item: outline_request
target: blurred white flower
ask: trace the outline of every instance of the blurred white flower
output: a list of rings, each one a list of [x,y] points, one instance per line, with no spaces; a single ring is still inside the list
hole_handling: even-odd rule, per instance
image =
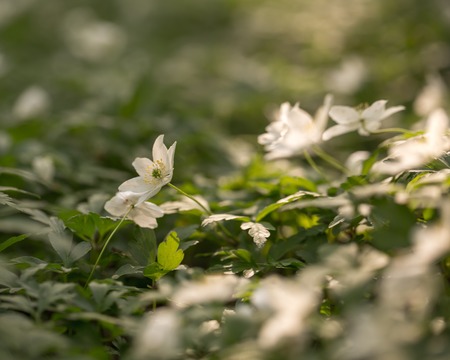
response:
[[[331,71],[327,76],[325,80],[327,87],[333,92],[345,94],[352,94],[360,88],[367,76],[367,66],[361,57],[355,55],[344,58],[339,67]]]
[[[338,125],[333,126],[324,132],[322,138],[325,141],[340,135],[357,130],[360,135],[367,136],[371,133],[379,129],[381,125],[381,121],[395,113],[404,110],[404,106],[397,106],[386,109],[385,106],[388,100],[379,100],[363,110],[359,110],[348,106],[332,106],[329,112],[329,115]]]
[[[248,283],[248,280],[231,274],[227,275],[218,274],[216,275],[207,275],[195,281],[187,281],[179,286],[171,298],[172,302],[178,307],[185,307],[197,304],[203,304],[213,302],[228,302],[235,298],[235,296],[243,290]]]
[[[158,193],[162,187],[171,181],[173,175],[174,153],[175,153],[176,141],[171,145],[169,149],[163,144],[164,135],[159,135],[155,141],[152,152],[153,157],[153,161],[147,158],[136,158],[132,164],[139,176],[126,181],[119,186],[119,191],[129,191],[142,194],[137,203],[144,201]]]
[[[141,328],[138,332],[132,349],[133,355],[133,359],[171,359],[179,356],[180,346],[180,331],[182,328],[182,323],[178,314],[174,309],[162,308],[153,312],[146,317]]]
[[[259,144],[264,145],[266,151],[268,152],[265,157],[269,160],[289,157],[300,154],[311,146],[320,142],[328,119],[328,114],[332,101],[332,95],[326,95],[323,106],[318,110],[314,118],[309,114],[300,108],[298,103],[292,106],[288,103],[282,103],[276,120],[266,127],[266,132],[258,137]]]
[[[340,246],[324,256],[324,264],[328,267],[330,276],[328,285],[329,289],[338,294],[344,293],[367,282],[375,276],[375,272],[385,267],[389,264],[389,257],[385,254],[368,246],[360,248],[354,243]]]
[[[387,158],[374,164],[372,171],[387,174],[397,174],[406,170],[410,170],[423,165],[442,155],[450,149],[450,140],[446,133],[448,129],[449,121],[448,117],[443,109],[437,109],[431,113],[427,121],[427,126],[425,134],[405,140],[394,142],[389,149]]]
[[[412,241],[413,243],[413,252],[414,260],[419,264],[431,265],[437,260],[450,252],[450,204],[448,197],[442,202],[441,209],[441,217],[440,221],[429,226],[428,227],[420,228],[414,232]]]
[[[163,210],[153,203],[147,202],[140,202],[141,194],[132,192],[118,192],[113,198],[106,202],[104,208],[107,211],[114,216],[119,217],[124,217],[127,213],[127,218],[133,221],[139,226],[152,229],[158,226],[156,219],[162,217],[164,214]]]
[[[30,86],[23,92],[21,94],[16,101],[13,107],[12,113],[17,119],[24,120],[35,117],[40,116],[46,113],[50,106],[50,98],[47,92],[42,88],[38,86]]]
[[[55,171],[54,162],[51,156],[39,156],[34,158],[32,162],[32,166],[34,171],[37,175],[38,177],[47,182],[52,182],[54,177]]]
[[[71,11],[65,20],[63,29],[66,42],[69,49],[74,56],[94,62],[98,62],[116,58],[124,49],[127,41],[126,34],[121,27],[111,22],[101,21],[97,20],[90,10],[79,8]]]
[[[431,74],[427,76],[426,83],[424,87],[420,92],[416,98],[413,105],[414,110],[418,115],[423,116],[427,116],[433,111],[438,108],[442,106],[444,101],[447,90],[446,86],[444,82],[440,76],[436,74]]]
[[[271,315],[262,326],[259,336],[258,342],[264,348],[269,348],[277,345],[288,338],[295,338],[297,342],[302,340],[302,335],[306,334],[307,320],[308,316],[316,309],[320,300],[320,292],[323,274],[316,274],[314,267],[294,280],[286,279],[276,276],[271,276],[262,280],[259,286],[254,292],[251,298],[252,304],[262,311],[266,311]]]
[[[244,230],[249,230],[249,234],[253,239],[258,248],[262,248],[270,235],[269,231],[266,227],[261,224],[252,222],[246,222],[242,224],[241,225],[241,229]]]
[[[193,200],[189,198],[185,197],[181,201],[176,201],[166,202],[160,205],[160,207],[164,212],[166,214],[170,214],[180,212],[180,211],[199,210],[203,212],[206,210],[204,208],[209,209],[209,205],[206,199],[200,195],[196,195],[192,197],[194,198],[204,206],[203,208]]]
[[[362,171],[364,161],[368,159],[371,155],[370,152],[366,151],[357,151],[353,153],[347,158],[345,165],[351,175],[360,175]]]

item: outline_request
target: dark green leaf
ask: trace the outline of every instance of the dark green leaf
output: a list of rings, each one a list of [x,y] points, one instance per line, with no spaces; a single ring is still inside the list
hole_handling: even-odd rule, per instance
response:
[[[134,238],[129,244],[129,249],[132,257],[137,263],[142,266],[146,266],[151,263],[155,262],[156,258],[157,244],[155,234],[153,230],[144,228],[137,227],[133,234]]]
[[[0,252],[1,252],[14,244],[23,240],[27,238],[30,235],[24,234],[18,236],[12,237],[6,240],[0,244]]]

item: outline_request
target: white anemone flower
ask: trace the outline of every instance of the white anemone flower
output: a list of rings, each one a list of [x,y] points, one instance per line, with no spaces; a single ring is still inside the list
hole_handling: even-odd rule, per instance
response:
[[[249,234],[253,239],[254,243],[256,244],[258,248],[262,248],[266,242],[268,237],[270,236],[270,232],[269,231],[266,227],[261,224],[252,222],[246,222],[242,224],[241,225],[241,229],[244,230],[249,230]]]
[[[164,214],[163,210],[158,206],[150,202],[138,202],[142,195],[142,194],[130,192],[118,192],[113,198],[106,202],[104,208],[107,211],[114,216],[118,217],[122,217],[126,215],[126,218],[131,220],[141,227],[153,229],[158,226],[156,219],[162,217]]]
[[[430,114],[427,121],[426,132],[422,135],[416,136],[405,140],[394,142],[389,149],[387,158],[374,164],[372,171],[387,174],[397,174],[406,170],[411,170],[427,163],[443,155],[450,150],[450,140],[446,133],[448,131],[449,119],[446,113],[443,109],[437,109]]]
[[[404,110],[404,106],[397,106],[386,109],[387,100],[379,100],[363,110],[359,110],[348,106],[332,106],[329,112],[329,116],[339,125],[332,126],[323,133],[322,139],[326,141],[334,137],[357,130],[360,135],[367,136],[381,127],[381,121],[395,113]]]
[[[144,201],[158,193],[160,189],[171,181],[173,175],[174,153],[175,153],[176,141],[171,145],[169,149],[163,144],[164,135],[159,135],[155,141],[152,152],[153,157],[153,161],[147,158],[136,158],[132,164],[139,176],[126,181],[118,187],[120,192],[129,191],[142,194],[137,203],[143,202]]]
[[[332,100],[332,95],[326,95],[323,106],[318,110],[314,118],[304,110],[300,108],[298,103],[293,106],[286,102],[281,105],[278,115],[275,121],[266,127],[266,132],[258,137],[259,144],[263,145],[268,153],[265,155],[266,159],[270,160],[291,157],[300,154],[311,146],[320,142],[328,119],[328,112],[331,106]]]

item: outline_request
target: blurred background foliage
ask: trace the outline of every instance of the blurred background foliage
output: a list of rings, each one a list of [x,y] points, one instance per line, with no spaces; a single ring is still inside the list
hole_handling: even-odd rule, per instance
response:
[[[121,182],[134,174],[131,163],[136,156],[150,156],[152,143],[157,135],[165,133],[167,145],[177,140],[174,183],[215,183],[219,177],[248,164],[255,153],[263,153],[256,141],[257,135],[263,132],[273,112],[284,101],[299,102],[308,111],[313,112],[321,104],[326,93],[334,93],[336,104],[356,106],[360,103],[388,99],[390,105],[402,104],[408,106],[402,121],[413,123],[423,114],[414,114],[414,102],[431,77],[438,80],[442,90],[450,81],[450,3],[445,0],[408,0],[386,1],[354,0],[279,1],[259,0],[186,0],[182,2],[149,0],[73,1],[47,0],[0,0],[0,166],[28,171],[40,181],[35,183],[4,170],[0,173],[0,185],[18,187],[41,195],[39,206],[73,208],[88,200],[90,195],[102,193],[110,197]],[[3,231],[17,231],[16,226],[2,222]],[[443,90],[443,103],[448,94]]]

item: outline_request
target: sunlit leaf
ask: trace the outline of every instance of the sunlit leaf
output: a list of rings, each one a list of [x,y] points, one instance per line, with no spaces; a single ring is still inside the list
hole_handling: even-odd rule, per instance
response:
[[[168,235],[165,240],[158,246],[157,257],[158,262],[164,270],[170,271],[176,269],[181,263],[184,257],[183,250],[179,249],[179,245],[180,241],[176,232],[172,231]]]

